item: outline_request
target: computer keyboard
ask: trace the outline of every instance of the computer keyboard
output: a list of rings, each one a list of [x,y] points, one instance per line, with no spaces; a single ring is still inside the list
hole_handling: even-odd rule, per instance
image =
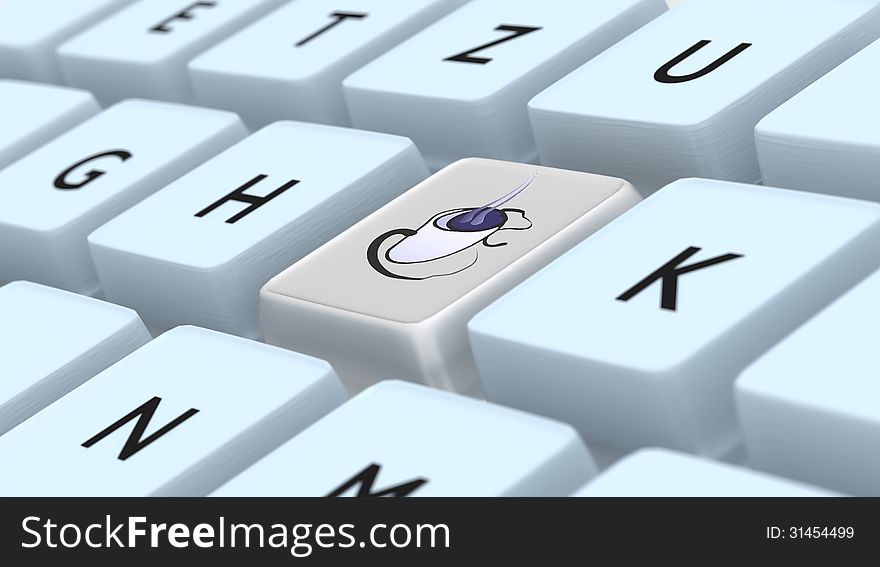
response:
[[[337,4],[319,0],[4,0],[0,12],[0,451],[15,465],[0,467],[0,496],[783,496],[880,495],[874,309],[880,296],[880,194],[874,186],[880,160],[874,70],[880,56],[880,0],[689,0],[667,3],[662,0],[342,0]]]

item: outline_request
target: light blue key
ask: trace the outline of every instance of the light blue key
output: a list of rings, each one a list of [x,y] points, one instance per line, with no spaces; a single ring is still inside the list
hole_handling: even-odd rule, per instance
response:
[[[198,100],[201,104],[237,111],[252,128],[264,126],[276,120],[289,119],[345,125],[350,123],[342,88],[343,79],[384,52],[455,8],[461,6],[467,0],[409,0],[405,2],[389,2],[385,0],[348,0],[338,5],[330,5],[324,0],[297,0],[270,14],[192,61],[188,67]]]
[[[589,452],[572,428],[566,425],[458,395],[400,381],[387,381],[372,386],[216,491],[215,496],[564,496],[594,475],[597,470]]]
[[[586,439],[624,448],[664,446],[718,457],[742,441],[734,410],[733,383],[740,371],[769,347],[880,265],[880,204],[729,182],[689,179],[665,187],[477,315],[469,324],[474,353],[488,400],[573,423]]]
[[[244,137],[246,130],[236,115],[228,112],[157,102],[130,100],[113,107],[59,137],[0,172],[0,283],[24,279],[86,294],[96,293],[99,283],[86,241],[88,234],[126,209]]]
[[[526,102],[534,95],[666,10],[663,0],[606,0],[599,2],[500,0],[474,0],[352,75],[343,82],[352,120],[356,127],[411,136],[434,170],[462,158],[483,157],[522,162],[534,161],[537,153],[527,117]]]
[[[46,82],[60,83],[62,79],[59,65],[55,53],[56,48],[67,39],[98,22],[109,14],[131,2],[133,0],[90,0],[86,2],[77,2],[53,0],[3,0],[0,4],[0,77],[6,77]]]
[[[837,496],[833,492],[728,464],[663,449],[644,449],[631,454],[615,464],[572,496],[579,497],[822,497]]]
[[[94,299],[28,282],[14,282],[0,288],[0,436],[9,430],[150,340],[150,335],[136,313],[126,308]]]
[[[423,160],[411,141],[401,137],[314,124],[278,122],[258,132],[96,230],[88,239],[104,292],[109,300],[135,308],[148,324],[160,329],[182,324],[194,324],[248,337],[259,337],[258,302],[259,289],[267,280],[429,175]]]
[[[152,98],[184,103],[195,102],[186,66],[198,54],[282,4],[287,0],[149,0],[135,3],[61,45],[57,51],[65,81],[69,84],[91,90],[103,104],[108,104],[132,97]]]
[[[880,65],[880,40],[845,62],[763,119],[756,128],[756,144],[764,183],[797,189],[880,201],[880,187],[876,181],[880,176],[880,119],[876,111],[876,103],[880,94],[880,86],[873,79],[875,71]]]
[[[343,387],[327,362],[252,341],[192,327],[183,327],[167,332],[0,438],[0,454],[14,458],[15,466],[0,467],[0,494],[7,496],[200,496],[209,492],[340,404],[346,398]]]
[[[65,132],[77,124],[97,113],[100,109],[91,94],[81,90],[13,80],[0,80],[0,170],[56,136]]]
[[[543,164],[627,178],[645,194],[680,178],[695,176],[756,183],[760,177],[753,132],[759,120],[813,81],[880,36],[880,3],[876,0],[717,0],[685,2],[654,21],[534,98],[529,104],[531,120]]]
[[[880,361],[877,356],[876,340],[878,325],[875,315],[880,304],[880,273],[875,273],[784,340],[747,369],[736,381],[737,405],[750,461],[757,468],[860,496],[880,496],[880,455],[877,450],[877,441],[880,437],[880,408],[877,403],[880,392]]]

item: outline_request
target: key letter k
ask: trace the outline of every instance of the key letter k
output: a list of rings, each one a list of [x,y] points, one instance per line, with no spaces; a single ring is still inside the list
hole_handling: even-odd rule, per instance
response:
[[[662,280],[661,301],[661,308],[665,310],[676,311],[677,301],[678,278],[683,275],[743,257],[743,255],[731,253],[685,266],[678,266],[702,250],[697,247],[690,247],[672,259],[617,298],[620,301],[627,302],[659,280]]]

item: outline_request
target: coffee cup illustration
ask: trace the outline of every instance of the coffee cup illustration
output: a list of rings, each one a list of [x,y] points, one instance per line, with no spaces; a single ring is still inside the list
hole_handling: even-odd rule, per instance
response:
[[[463,272],[478,263],[481,248],[496,248],[508,244],[502,240],[491,240],[497,233],[514,230],[519,231],[531,229],[532,225],[523,209],[502,207],[531,186],[537,177],[537,173],[532,173],[519,186],[491,202],[481,206],[450,209],[435,214],[417,229],[399,228],[388,231],[374,239],[367,249],[367,260],[378,273],[390,278],[405,280],[423,280],[436,277],[449,276]]]

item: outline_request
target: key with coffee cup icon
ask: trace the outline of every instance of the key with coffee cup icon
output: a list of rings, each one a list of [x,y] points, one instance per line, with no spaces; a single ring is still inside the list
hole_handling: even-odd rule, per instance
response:
[[[271,280],[261,291],[261,321],[267,342],[326,359],[353,392],[383,379],[404,379],[446,389],[479,395],[479,383],[466,331],[466,323],[477,312],[641,200],[640,196],[630,183],[615,178],[509,162],[472,158],[454,163],[412,189]]]

